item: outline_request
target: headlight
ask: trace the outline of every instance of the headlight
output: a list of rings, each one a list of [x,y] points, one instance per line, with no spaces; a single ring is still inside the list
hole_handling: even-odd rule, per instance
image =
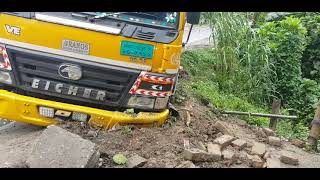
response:
[[[0,71],[0,82],[7,84],[12,84],[12,80],[9,72],[6,72]]]
[[[153,109],[154,105],[155,99],[154,97],[148,97],[136,96],[132,96],[129,100],[127,104],[128,107],[136,108],[149,109]]]
[[[129,100],[127,104],[128,107],[145,109],[149,109],[152,110],[152,109],[159,110],[164,109],[166,108],[168,103],[169,97],[152,97],[136,96],[132,96]]]

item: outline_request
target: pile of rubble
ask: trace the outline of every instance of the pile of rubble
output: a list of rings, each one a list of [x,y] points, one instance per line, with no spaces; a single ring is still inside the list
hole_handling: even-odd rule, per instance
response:
[[[240,138],[235,137],[223,124],[218,121],[215,126],[219,131],[223,133],[211,142],[209,142],[205,145],[201,142],[197,143],[196,147],[192,147],[187,139],[186,141],[185,139],[183,156],[186,161],[182,162],[178,167],[198,167],[192,163],[203,162],[220,162],[229,167],[234,164],[244,164],[249,167],[260,168],[280,168],[282,163],[293,165],[298,165],[299,161],[297,157],[291,152],[281,150],[282,142],[280,138],[276,137],[274,132],[268,128],[259,128],[258,136],[259,138],[262,133],[266,140],[259,140],[261,141],[265,141],[273,148],[268,148],[265,143],[259,142],[257,141],[252,143]],[[275,149],[276,147],[280,152],[280,157],[276,157],[271,155],[271,151]]]

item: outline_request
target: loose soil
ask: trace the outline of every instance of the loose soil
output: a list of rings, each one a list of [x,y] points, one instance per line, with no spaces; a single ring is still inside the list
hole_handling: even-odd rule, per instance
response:
[[[118,127],[110,131],[104,130],[93,129],[84,124],[73,122],[65,123],[62,127],[85,138],[97,144],[101,153],[101,161],[98,167],[105,168],[120,168],[126,166],[119,166],[113,162],[112,158],[116,153],[121,153],[128,157],[132,156],[136,154],[148,160],[142,167],[149,168],[173,168],[185,161],[182,153],[184,149],[184,141],[189,140],[191,147],[198,147],[199,141],[203,144],[211,142],[222,133],[214,128],[214,123],[219,120],[225,123],[230,131],[234,133],[235,137],[246,140],[250,145],[254,142],[259,142],[266,143],[267,148],[273,158],[280,158],[280,150],[284,149],[295,152],[300,158],[301,164],[297,167],[320,167],[320,158],[319,154],[314,154],[308,153],[299,148],[292,145],[284,140],[281,148],[268,145],[265,138],[260,137],[257,133],[258,127],[248,125],[236,117],[219,115],[212,112],[210,108],[192,99],[187,101],[188,107],[192,106],[191,117],[191,123],[189,128],[185,124],[184,119],[178,117],[175,122],[173,118],[169,119],[167,123],[160,128],[138,128],[134,126],[126,126]],[[239,162],[231,165],[222,161],[217,162],[197,162],[193,163],[198,167],[211,168],[220,168],[229,167],[240,168],[249,167],[246,163]],[[186,105],[176,105],[176,109],[183,109]],[[281,164],[281,167],[295,167],[289,165]],[[250,152],[250,147],[242,151]]]

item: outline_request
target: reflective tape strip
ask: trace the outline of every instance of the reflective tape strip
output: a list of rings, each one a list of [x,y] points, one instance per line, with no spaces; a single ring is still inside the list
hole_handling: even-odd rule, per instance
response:
[[[146,73],[148,72],[141,72],[139,76],[131,88],[129,92],[131,94],[137,94],[150,96],[161,97],[166,97],[171,95],[172,94],[171,91],[163,92],[147,90],[143,89],[139,89],[139,85],[140,85],[142,81],[153,82],[151,83],[162,84],[173,84],[174,81],[173,78],[166,78],[158,76],[153,76]]]
[[[142,71],[135,82],[131,88],[129,92],[131,94],[135,94],[135,93],[139,86],[141,82],[142,77],[147,73],[143,71]]]
[[[142,77],[142,80],[145,81],[157,84],[173,84],[173,78],[167,78],[158,76],[146,75]]]
[[[0,63],[0,68],[3,69],[11,71],[12,69],[9,59],[8,55],[5,48],[0,46],[0,54],[2,54],[4,61],[4,63]]]
[[[163,92],[153,91],[141,89],[139,89],[135,91],[135,94],[145,95],[149,96],[162,97],[167,97],[171,95],[171,92]]]

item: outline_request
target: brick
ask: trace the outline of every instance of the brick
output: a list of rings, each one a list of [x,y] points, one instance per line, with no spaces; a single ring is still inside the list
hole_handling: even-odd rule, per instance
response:
[[[300,148],[303,148],[305,145],[304,141],[303,141],[299,139],[292,139],[291,142],[292,144]]]
[[[251,161],[253,157],[253,156],[244,151],[240,151],[239,156],[239,160],[249,166],[251,166]]]
[[[263,159],[267,160],[270,156],[271,155],[269,151],[268,151],[264,154]]]
[[[263,128],[258,128],[256,131],[257,136],[261,138],[267,138],[267,134],[264,132]]]
[[[220,145],[216,144],[208,143],[210,144],[207,144],[208,153],[212,156],[213,159],[217,161],[221,160],[222,156],[221,149]]]
[[[299,160],[297,156],[293,153],[288,151],[283,151],[281,152],[280,161],[283,163],[291,165],[295,165],[295,166],[299,164]]]
[[[232,141],[231,145],[236,148],[236,149],[241,150],[245,147],[247,146],[247,142],[246,141],[241,139],[237,139],[237,140]]]
[[[223,152],[222,150],[222,155],[224,160],[228,160],[232,161],[232,162],[236,160],[236,155],[233,151],[229,150],[224,150]]]
[[[129,158],[128,157],[127,167],[130,168],[134,168],[143,166],[147,161],[148,160],[138,155],[135,155],[133,156]]]
[[[259,157],[263,157],[263,156],[266,152],[266,148],[265,144],[256,142],[255,143],[254,142],[251,150],[251,154],[261,156]]]
[[[219,160],[216,156],[205,151],[199,149],[193,148],[189,148],[191,149],[185,149],[183,152],[183,156],[185,160],[187,160],[195,162],[211,162]]]
[[[198,140],[196,144],[198,148],[204,151],[206,151],[207,150],[205,145],[200,141],[199,142]]]
[[[251,159],[251,166],[255,168],[262,168],[263,167],[265,162],[257,155],[254,155]]]
[[[265,127],[266,128],[262,128],[262,129],[267,136],[274,136],[275,134],[273,130],[269,128]]]
[[[217,121],[214,125],[214,126],[216,129],[224,134],[228,135],[232,135],[232,136],[234,135],[232,131],[228,128],[227,127],[223,122],[219,121]]]
[[[85,168],[96,167],[98,164],[100,154],[95,144],[88,140],[86,140],[77,135],[67,131],[57,126],[52,125],[47,127],[40,136],[31,153],[31,154],[27,160],[28,167],[33,168]]]
[[[175,167],[177,168],[196,168],[196,166],[190,161],[184,161],[179,165]]]
[[[222,148],[223,148],[231,144],[231,143],[235,138],[233,136],[227,135],[223,135],[217,138],[213,141],[215,144],[219,144],[221,147]]]
[[[269,144],[275,146],[279,146],[277,147],[281,146],[281,142],[280,138],[273,136],[269,136],[268,138],[268,142]]]
[[[280,162],[280,160],[278,159],[271,158],[267,158],[266,162],[267,164],[267,168],[280,168],[281,167]]]

